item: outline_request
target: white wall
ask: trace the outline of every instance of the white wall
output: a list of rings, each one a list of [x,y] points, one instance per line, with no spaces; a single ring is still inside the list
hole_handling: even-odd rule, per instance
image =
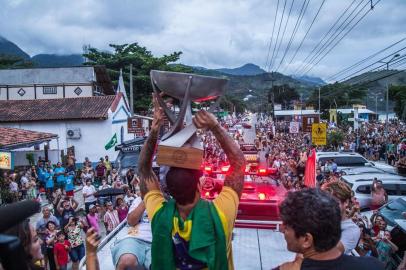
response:
[[[35,99],[34,87],[32,86],[28,86],[24,87],[9,87],[9,99],[12,100],[20,100]],[[22,96],[19,95],[18,92],[20,89],[24,89],[26,93]]]
[[[0,87],[0,100],[7,100],[7,88],[3,87]]]
[[[105,144],[112,138],[112,128],[111,119],[107,120],[93,120],[71,121],[53,121],[35,122],[13,123],[0,123],[0,126],[12,127],[36,131],[53,133],[59,135],[59,140],[53,140],[50,143],[50,150],[58,149],[58,141],[59,141],[59,150],[65,150],[66,155],[66,149],[71,146],[75,146],[75,155],[78,163],[83,162],[85,157],[88,157],[91,161],[96,162],[101,157],[109,154],[110,160],[114,161],[118,153],[115,152],[113,148],[108,151],[104,149]],[[66,135],[67,130],[71,128],[79,128],[81,131],[81,139],[68,139]]]
[[[69,98],[72,97],[88,97],[93,96],[93,89],[92,85],[87,85],[73,86],[75,85],[70,86],[66,85],[65,88],[65,97]],[[82,91],[80,95],[79,96],[73,91],[78,87],[80,87]]]
[[[9,100],[20,100],[35,99],[35,91],[33,85],[28,85],[26,86],[13,87],[9,86]],[[69,98],[78,97],[88,97],[93,96],[93,88],[92,83],[88,85],[65,85],[65,97]],[[63,98],[63,85],[57,85],[57,94],[43,94],[43,85],[36,85],[36,99],[48,99]],[[0,100],[7,100],[7,88],[3,87],[0,90]],[[27,92],[23,96],[19,96],[18,91],[22,88]],[[79,96],[73,91],[78,87],[80,87],[82,91]]]
[[[123,98],[122,98],[119,103],[115,112],[113,114],[110,110],[109,115],[110,113],[109,118],[112,119],[112,134],[117,134],[118,144],[122,143],[121,142],[121,131],[123,131],[123,141],[134,139],[134,134],[130,133],[128,133],[127,123],[127,119],[130,115],[129,111],[128,110],[125,105]]]

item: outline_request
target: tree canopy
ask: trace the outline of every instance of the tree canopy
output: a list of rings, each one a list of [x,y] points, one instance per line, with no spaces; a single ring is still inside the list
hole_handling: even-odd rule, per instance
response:
[[[0,69],[16,68],[31,67],[34,65],[31,62],[27,61],[22,58],[21,57],[8,55],[0,54]]]
[[[130,71],[130,64],[133,64],[133,78],[134,100],[134,111],[147,111],[151,100],[152,85],[151,84],[149,74],[152,69],[161,70],[183,72],[191,72],[192,70],[184,65],[174,64],[177,60],[178,61],[182,52],[174,52],[170,54],[159,57],[154,56],[147,48],[141,46],[137,43],[119,45],[113,44],[108,45],[114,50],[112,52],[104,51],[93,48],[89,48],[87,53],[83,55],[87,60],[86,65],[105,65],[113,84],[117,84],[119,78],[120,70],[122,68],[124,81],[127,93],[129,94],[130,87],[129,83]]]
[[[365,86],[361,86],[349,85],[341,83],[335,83],[320,87],[320,110],[325,111],[329,109],[335,108],[352,107],[353,104],[364,104],[367,91],[367,89]],[[312,105],[316,108],[318,108],[319,93],[318,89],[314,89],[309,98],[307,102],[308,104]]]
[[[399,119],[404,120],[406,120],[406,86],[402,85],[404,86],[391,86],[389,89],[389,99],[393,100],[395,102],[394,109],[395,112]]]
[[[283,84],[285,85],[275,85],[271,88],[273,89],[268,90],[268,101],[272,103],[272,96],[273,94],[273,99],[276,104],[280,104],[284,106],[284,109],[288,109],[293,101],[295,100],[299,100],[299,94],[296,90],[295,88],[291,87],[287,84]]]

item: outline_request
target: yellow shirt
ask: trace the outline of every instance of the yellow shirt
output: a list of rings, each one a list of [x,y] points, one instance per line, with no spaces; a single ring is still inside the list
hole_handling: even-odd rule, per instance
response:
[[[233,189],[229,187],[225,186],[222,190],[217,198],[213,200],[214,205],[217,211],[223,226],[227,243],[227,247],[228,269],[230,270],[234,269],[233,265],[232,248],[231,239],[238,208],[239,200],[237,193]],[[152,221],[154,214],[162,207],[165,200],[160,190],[154,190],[149,192],[148,192],[144,198],[144,202],[146,206],[146,210],[148,214],[148,218]],[[181,231],[178,225],[174,220],[174,224],[172,234],[178,233],[182,238],[186,240],[190,239],[191,227],[191,223],[184,222],[184,229]]]

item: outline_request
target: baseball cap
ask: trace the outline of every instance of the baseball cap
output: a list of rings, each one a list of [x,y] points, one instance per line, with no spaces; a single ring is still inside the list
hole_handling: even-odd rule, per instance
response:
[[[91,204],[89,207],[89,209],[92,209],[96,207],[94,204]]]

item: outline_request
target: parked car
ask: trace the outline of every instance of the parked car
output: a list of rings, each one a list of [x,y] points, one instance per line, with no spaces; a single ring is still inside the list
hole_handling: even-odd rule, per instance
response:
[[[383,186],[387,193],[389,202],[396,199],[406,195],[406,178],[402,176],[391,174],[374,173],[370,174],[366,173],[365,174],[353,175],[344,175],[340,178],[349,185],[354,192],[357,199],[360,204],[361,211],[365,211],[370,210],[371,200],[372,202],[371,191],[371,187],[374,177],[383,182]]]
[[[316,161],[322,165],[320,166],[324,166],[327,161],[331,159],[336,163],[338,167],[338,171],[346,168],[353,167],[371,167],[380,169],[388,173],[396,173],[396,168],[387,164],[379,162],[373,162],[368,160],[361,155],[357,153],[353,152],[316,152]]]

